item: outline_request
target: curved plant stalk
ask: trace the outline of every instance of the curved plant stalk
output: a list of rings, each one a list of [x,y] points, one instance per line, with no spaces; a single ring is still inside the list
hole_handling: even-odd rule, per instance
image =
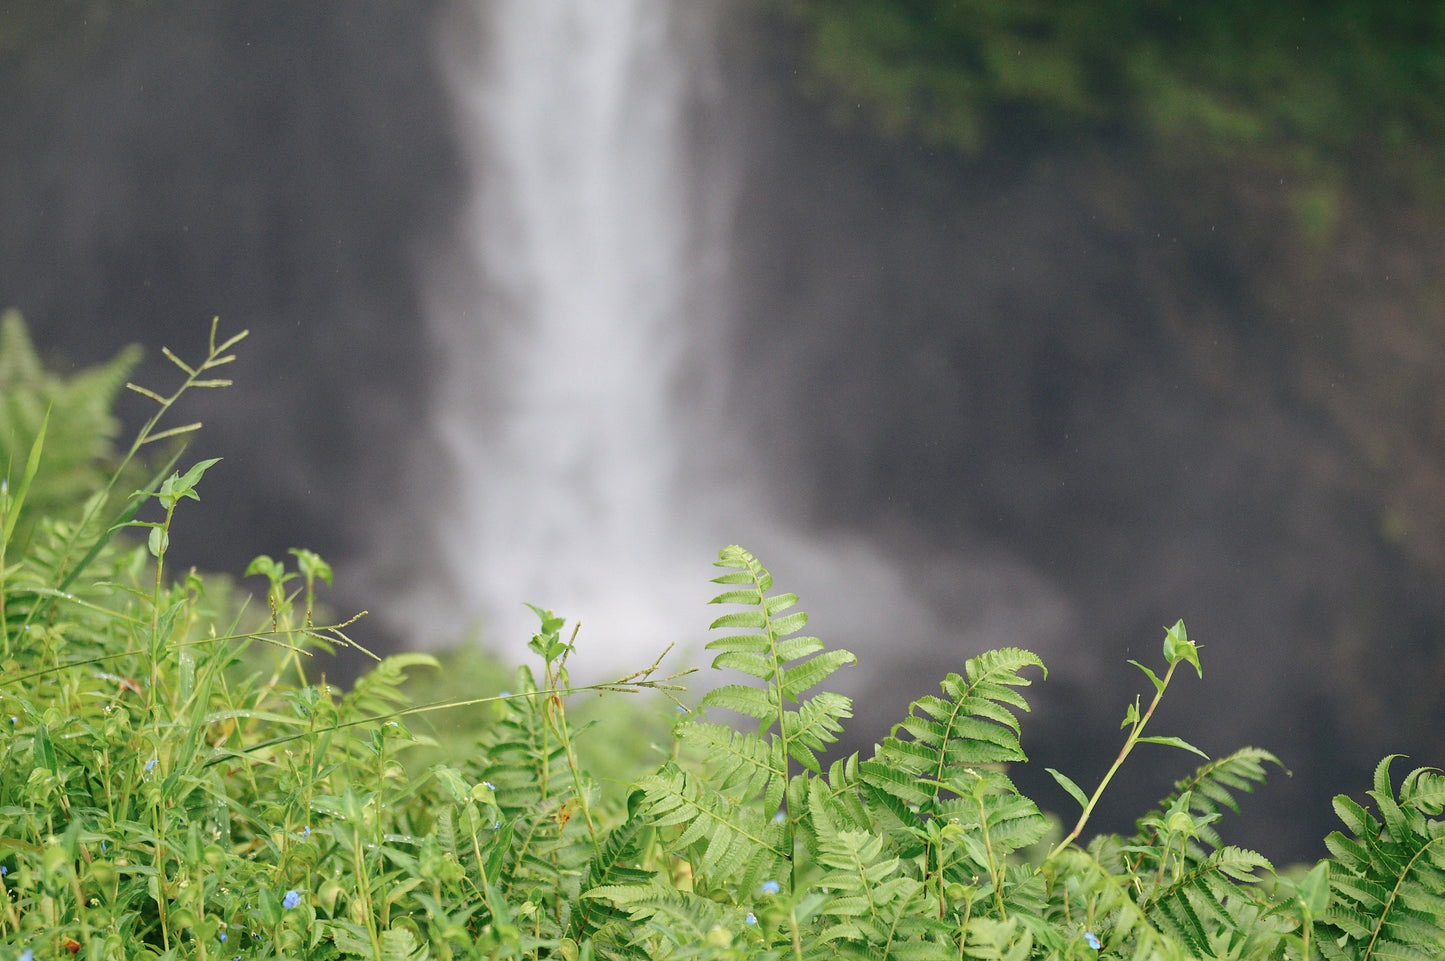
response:
[[[1169,665],[1164,678],[1159,678],[1153,671],[1136,661],[1130,661],[1149,678],[1157,693],[1141,716],[1137,699],[1129,707],[1120,727],[1129,727],[1130,731],[1118,755],[1091,796],[1086,798],[1076,783],[1060,772],[1051,768],[1046,769],[1070,795],[1083,806],[1082,813],[1071,831],[1050,852],[1048,857],[1052,858],[1072,844],[1081,834],[1106,788],[1136,745],[1140,743],[1156,743],[1188,750],[1209,760],[1204,752],[1176,737],[1142,736],[1142,732],[1158,706],[1179,664],[1186,662],[1194,667],[1198,676],[1202,677],[1196,643],[1188,639],[1184,624],[1182,620],[1167,630],[1163,652]]]

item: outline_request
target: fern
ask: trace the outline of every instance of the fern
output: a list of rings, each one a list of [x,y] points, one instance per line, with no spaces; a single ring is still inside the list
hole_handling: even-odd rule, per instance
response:
[[[46,516],[76,519],[81,507],[93,492],[104,487],[117,457],[112,443],[122,424],[110,411],[130,371],[140,359],[140,348],[130,345],[108,362],[65,378],[44,369],[18,312],[7,311],[0,320],[0,477],[21,466],[43,424],[49,423],[42,461],[36,484],[29,491],[24,514],[12,541],[23,547],[36,518]]]
[[[1240,809],[1234,792],[1250,792],[1266,779],[1265,763],[1272,764],[1288,772],[1276,756],[1262,749],[1247,747],[1200,766],[1193,774],[1177,782],[1172,793],[1162,801],[1156,811],[1140,820],[1133,844],[1147,847],[1159,836],[1164,814],[1181,799],[1185,799],[1184,807],[1197,821],[1197,839],[1217,849],[1223,844],[1212,824],[1226,809],[1238,813]],[[1195,847],[1196,858],[1204,855]]]
[[[480,840],[485,883],[495,885],[506,899],[515,900],[534,891],[565,891],[576,886],[575,877],[585,865],[591,847],[579,844],[576,826],[571,824],[569,777],[565,747],[550,736],[545,711],[546,694],[539,692],[529,668],[519,668],[515,680],[518,695],[508,699],[497,722],[480,740],[482,756],[472,770],[477,781],[490,791],[498,814],[494,823],[485,827]]]
[[[647,884],[651,879],[652,873],[633,865],[642,859],[646,840],[651,836],[651,827],[642,818],[630,818],[614,828],[604,840],[596,856],[589,864],[586,877],[581,886],[582,891],[596,891],[632,884]],[[597,934],[604,925],[624,916],[617,908],[594,895],[576,903],[565,935],[575,941],[583,941]]]
[[[1213,946],[1221,942],[1232,943],[1258,942],[1247,928],[1241,928],[1237,901],[1242,901],[1239,883],[1254,884],[1260,879],[1254,872],[1262,870],[1272,873],[1273,868],[1269,861],[1255,852],[1228,846],[1217,851],[1167,883],[1153,890],[1143,906],[1147,917],[1162,930],[1167,931],[1199,955],[1215,954]],[[1248,920],[1259,921],[1257,915],[1251,915]]]
[[[704,778],[669,764],[659,772],[644,779],[642,783],[653,822],[660,827],[677,827],[682,831],[672,842],[673,850],[683,851],[695,845],[701,846],[701,854],[693,862],[693,872],[708,884],[718,886],[745,871],[745,876],[739,879],[739,886],[745,889],[775,873],[779,865],[792,861],[783,824],[764,815],[757,804],[749,804],[716,791]]]
[[[1433,769],[1417,768],[1404,778],[1397,796],[1391,787],[1390,766],[1396,754],[1381,760],[1374,773],[1374,789],[1368,792],[1380,811],[1380,820],[1345,795],[1336,796],[1333,807],[1353,837],[1334,831],[1325,841],[1332,856],[1330,878],[1333,903],[1316,926],[1317,945],[1327,959],[1428,961],[1445,955],[1445,818],[1445,776]]]
[[[703,697],[700,709],[723,708],[757,721],[757,731],[737,731],[695,716],[677,726],[679,740],[703,749],[709,765],[704,773],[692,773],[672,764],[641,782],[651,814],[660,826],[675,828],[674,851],[697,847],[695,869],[716,885],[735,877],[744,889],[782,870],[795,882],[794,835],[803,812],[790,810],[775,818],[789,792],[792,762],[813,773],[822,773],[817,753],[836,740],[844,719],[852,714],[850,700],[827,691],[808,697],[806,692],[855,659],[847,650],[827,651],[819,639],[796,634],[807,624],[806,612],[785,613],[798,603],[795,594],[769,595],[773,577],[753,555],[735,545],[722,550],[715,565],[729,571],[713,581],[729,587],[711,603],[745,605],[752,609],[723,615],[714,621],[711,628],[749,630],[710,641],[707,649],[720,651],[713,663],[714,669],[732,668],[763,682],[762,688],[734,683],[716,688]]]
[[[904,823],[933,816],[949,783],[959,779],[971,783],[977,776],[976,766],[1027,759],[1019,742],[1020,727],[1014,710],[1029,711],[1026,700],[1011,688],[1028,686],[1031,682],[1018,673],[1030,665],[1044,670],[1042,661],[1029,651],[1003,648],[966,660],[964,677],[952,672],[941,682],[943,696],[926,696],[912,703],[907,717],[880,746],[873,759],[862,764],[863,779]]]
[[[738,919],[735,910],[715,900],[655,880],[648,884],[608,885],[589,890],[581,897],[609,901],[628,915],[631,920],[648,922],[644,927],[633,929],[626,943],[627,951],[613,956],[626,957],[673,958],[714,954],[709,949],[727,948],[733,938],[729,929]],[[685,946],[701,949],[696,951],[677,950]]]

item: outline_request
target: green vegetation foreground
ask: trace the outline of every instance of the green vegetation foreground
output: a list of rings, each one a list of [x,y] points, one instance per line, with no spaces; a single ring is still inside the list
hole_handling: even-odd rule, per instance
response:
[[[872,756],[821,762],[852,710],[847,698],[819,687],[855,657],[800,633],[808,620],[755,557],[737,546],[720,552],[714,669],[726,672],[696,708],[667,702],[660,764],[640,758],[624,792],[603,792],[586,754],[610,751],[567,713],[571,694],[679,694],[681,675],[661,676],[657,663],[610,683],[574,687],[566,669],[578,634],[545,609],[529,646],[539,663],[517,669],[511,690],[460,702],[413,704],[400,689],[407,669],[436,664],[424,653],[382,659],[346,694],[308,676],[312,652],[349,644],[345,623],[318,623],[316,591],[332,572],[313,552],[293,550],[291,563],[259,557],[247,571],[266,580],[266,610],[248,610],[225,581],[166,569],[171,526],[216,460],[189,463],[178,446],[148,480],[137,466],[146,447],[187,438],[200,425],[160,426],[186,390],[215,387],[242,334],[218,343],[214,324],[206,358],[191,365],[167,351],[184,378],[170,395],[127,384],[158,406],[125,455],[112,465],[110,408],[132,356],[66,381],[43,371],[16,316],[0,327],[0,659],[0,957],[25,959],[240,958],[703,958],[734,959],[1445,958],[1445,776],[1421,767],[1393,786],[1390,757],[1378,765],[1369,809],[1342,795],[1334,805],[1346,828],[1327,839],[1332,858],[1282,878],[1262,855],[1224,844],[1218,823],[1278,760],[1254,747],[1206,763],[1137,823],[1135,835],[1083,837],[1096,803],[1140,743],[1199,752],[1181,738],[1144,733],[1179,668],[1201,671],[1197,647],[1180,623],[1165,631],[1163,675],[1137,662],[1153,693],[1126,706],[1120,754],[1092,792],[1051,770],[1082,811],[1067,834],[1014,787],[1005,765],[1024,763],[1018,716],[1037,656],[1012,648],[974,656],[917,701]],[[423,715],[485,706],[490,715],[475,740],[421,771],[404,760],[431,740],[408,729]]]

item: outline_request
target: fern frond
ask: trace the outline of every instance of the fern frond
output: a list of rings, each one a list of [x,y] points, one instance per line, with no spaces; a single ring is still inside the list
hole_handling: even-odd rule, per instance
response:
[[[489,787],[495,808],[482,826],[462,842],[466,848],[474,845],[482,857],[478,865],[474,853],[467,858],[485,881],[508,899],[574,894],[579,889],[589,864],[599,855],[581,818],[571,816],[578,802],[564,744],[554,737],[547,720],[544,699],[529,668],[518,668],[513,682],[518,695],[497,704],[497,718],[479,740],[479,755],[467,768],[467,780]]]
[[[618,916],[619,912],[604,900],[586,897],[587,892],[619,886],[650,884],[653,873],[628,864],[639,861],[643,842],[651,831],[642,818],[630,818],[609,831],[588,867],[586,877],[580,888],[583,896],[574,907],[565,936],[580,942],[590,937],[604,924]]]
[[[833,763],[825,777],[799,777],[794,779],[788,798],[788,811],[806,813],[798,822],[804,847],[816,860],[821,838],[829,837],[841,830],[857,830],[882,834],[876,812],[870,810],[860,794],[858,756],[855,752],[847,758]]]
[[[1405,777],[1397,794],[1392,788],[1389,769],[1395,755],[1384,758],[1376,768],[1373,790],[1367,792],[1382,813],[1380,820],[1344,795],[1335,798],[1335,810],[1354,838],[1335,831],[1325,841],[1333,857],[1330,873],[1332,904],[1316,926],[1317,944],[1328,959],[1439,958],[1445,950],[1445,820],[1438,817],[1445,808],[1445,777],[1433,769],[1419,768]]]
[[[1266,764],[1273,764],[1288,775],[1287,770],[1273,753],[1259,748],[1246,747],[1200,766],[1191,775],[1176,782],[1172,793],[1156,806],[1153,815],[1140,819],[1137,832],[1131,843],[1137,845],[1152,845],[1157,837],[1156,826],[1181,797],[1189,796],[1185,807],[1196,818],[1197,838],[1214,850],[1222,846],[1222,841],[1210,821],[1227,810],[1238,813],[1240,809],[1236,792],[1251,792],[1267,779]]]
[[[714,565],[730,571],[714,579],[715,584],[751,584],[749,588],[726,591],[711,599],[713,604],[744,604],[757,609],[727,614],[715,619],[710,629],[742,627],[759,633],[724,636],[707,643],[707,649],[722,651],[714,661],[714,668],[732,667],[764,681],[779,697],[772,719],[765,718],[759,733],[767,733],[773,721],[781,723],[782,699],[797,704],[804,692],[830,677],[838,668],[857,660],[851,653],[843,650],[827,651],[817,638],[793,636],[807,624],[808,616],[804,612],[775,616],[797,604],[797,594],[766,595],[773,583],[771,573],[750,553],[735,545],[723,549]]]
[[[782,743],[787,744],[788,755],[815,774],[821,774],[821,766],[814,752],[825,750],[828,745],[836,742],[843,729],[841,718],[851,717],[851,701],[846,697],[832,692],[822,692],[799,705],[799,711],[784,714],[782,720]]]
[[[1032,683],[1018,672],[1031,666],[1047,671],[1038,656],[1021,649],[1000,649],[966,660],[964,677],[951,672],[941,683],[943,696],[927,696],[911,703],[908,717],[894,728],[870,761],[862,763],[863,778],[876,792],[905,806],[919,808],[920,815],[931,815],[946,782],[954,778],[972,778],[974,765],[1027,760],[1019,741],[1020,726],[1014,710],[1029,711],[1026,700],[1011,688],[1027,686]]]
[[[683,948],[707,943],[709,934],[715,929],[725,928],[731,912],[728,905],[653,880],[650,884],[605,885],[588,890],[582,898],[605,901],[634,921],[647,921],[647,925],[637,927],[631,946],[638,953],[628,955],[637,957],[658,956],[646,942],[659,935],[673,948]]]
[[[933,920],[939,915],[937,904],[930,901],[923,883],[905,873],[901,859],[886,855],[883,838],[865,831],[839,831],[820,838],[817,859],[829,871],[814,884],[831,895],[820,908],[824,926],[817,938],[823,943],[849,942],[877,957],[947,958],[951,954],[944,942],[926,940],[927,935],[947,930]]]
[[[966,840],[980,842],[989,853],[995,868],[1011,853],[1039,842],[1048,834],[1049,823],[1033,801],[1019,793],[1011,780],[1001,773],[982,769],[972,774],[949,779],[944,785],[955,797],[936,803],[933,816],[944,823],[959,825]],[[976,861],[977,869],[988,869],[990,860]],[[973,845],[966,844],[974,855]]]
[[[658,827],[681,827],[681,832],[672,845],[680,851],[705,841],[706,845],[694,871],[716,882],[741,872],[760,878],[774,874],[776,865],[790,859],[780,823],[760,814],[756,804],[743,804],[711,790],[696,777],[669,763],[656,773],[642,779],[638,786],[644,791],[649,815]]]
[[[1229,846],[1215,852],[1170,883],[1152,890],[1148,902],[1143,906],[1147,916],[1161,928],[1188,944],[1193,951],[1202,955],[1213,954],[1211,945],[1222,941],[1241,942],[1253,939],[1252,925],[1260,922],[1258,911],[1242,913],[1228,902],[1239,902],[1244,892],[1238,884],[1255,884],[1260,880],[1255,871],[1273,872],[1273,867],[1267,859],[1253,851]],[[1241,927],[1241,920],[1247,921],[1251,928]]]
[[[1116,837],[1101,836],[1094,839],[1086,850],[1064,849],[1050,859],[1058,873],[1053,893],[1066,899],[1061,907],[1071,915],[1096,919],[1095,934],[1111,956],[1142,958],[1190,958],[1198,956],[1171,934],[1161,930],[1135,900],[1136,892],[1131,882],[1134,876],[1126,865]],[[1027,917],[1022,911],[1016,917]]]
[[[709,838],[698,869],[717,880],[741,870],[746,878],[766,876],[780,860],[789,863],[788,877],[792,876],[793,833],[803,814],[796,811],[775,820],[793,782],[789,766],[792,761],[811,773],[822,774],[818,753],[837,741],[844,719],[852,715],[850,699],[825,691],[809,697],[806,692],[855,659],[851,652],[826,650],[817,638],[796,635],[807,624],[807,613],[792,610],[799,600],[795,594],[769,595],[773,577],[751,553],[733,545],[720,551],[716,566],[727,570],[713,581],[731,588],[713,598],[712,604],[746,604],[752,609],[724,614],[713,621],[712,628],[748,631],[715,639],[706,646],[718,652],[713,667],[734,669],[763,682],[762,688],[730,683],[707,692],[700,708],[723,708],[758,721],[756,732],[739,733],[694,716],[677,727],[678,738],[703,748],[702,772],[690,776],[672,764],[643,782],[648,813],[659,826],[677,826],[676,847],[685,848]]]
[[[112,442],[122,425],[111,411],[130,371],[140,360],[141,350],[133,344],[108,362],[66,377],[46,370],[17,311],[7,311],[0,319],[0,473],[12,464],[20,467],[47,416],[49,425],[39,471],[30,490],[13,541],[24,545],[35,520],[43,516],[78,517],[86,496],[103,488],[115,457]]]
[[[776,810],[781,800],[787,777],[787,768],[781,743],[767,741],[755,734],[737,731],[720,725],[694,720],[677,726],[677,736],[681,741],[698,745],[706,752],[708,780],[714,790],[727,793],[739,804],[765,794],[764,810]]]

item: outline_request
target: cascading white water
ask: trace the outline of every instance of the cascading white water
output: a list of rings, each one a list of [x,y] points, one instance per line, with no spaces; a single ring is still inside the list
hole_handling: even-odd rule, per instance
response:
[[[468,270],[480,279],[481,303],[464,305],[444,298],[434,312],[434,332],[444,351],[435,422],[454,477],[454,501],[441,512],[440,546],[453,597],[428,607],[476,618],[488,644],[514,651],[537,625],[524,600],[583,621],[593,651],[625,637],[628,658],[677,639],[677,618],[666,611],[704,593],[709,548],[692,542],[674,501],[682,430],[676,415],[680,355],[694,319],[684,316],[692,276],[691,185],[685,151],[686,113],[700,54],[682,50],[668,0],[496,0],[484,9],[485,22],[472,55],[452,44],[453,87],[470,157],[475,201],[467,218]]]
[[[726,312],[716,303],[718,264],[726,264],[728,187],[701,183],[688,125],[701,72],[709,67],[708,11],[717,0],[491,0],[478,31],[457,27],[445,44],[474,198],[462,221],[461,263],[433,266],[431,332],[441,351],[431,421],[440,450],[431,536],[433,576],[423,585],[409,572],[404,603],[392,605],[412,643],[449,643],[477,623],[488,646],[515,657],[537,624],[522,602],[538,603],[584,625],[579,650],[584,665],[637,668],[675,640],[693,648],[688,663],[699,663],[713,555],[728,541],[751,547],[817,616],[811,624],[828,642],[871,657],[870,673],[905,672],[959,650],[1016,642],[1011,629],[1031,623],[1030,636],[1059,631],[1066,607],[1047,585],[1015,565],[911,555],[900,565],[859,534],[802,531],[779,515],[765,472],[726,427],[728,414],[707,408],[726,392],[702,381],[748,351],[715,349]],[[954,606],[944,624],[935,617],[941,596]]]

